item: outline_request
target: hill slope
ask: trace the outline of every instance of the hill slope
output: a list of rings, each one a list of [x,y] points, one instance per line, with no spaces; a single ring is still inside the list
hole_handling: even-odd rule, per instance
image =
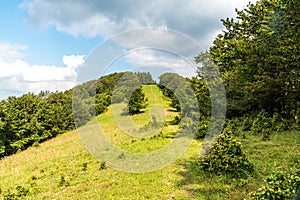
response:
[[[259,138],[246,134],[244,139],[240,139],[243,144],[249,158],[255,165],[257,174],[247,180],[237,180],[222,176],[207,174],[197,169],[197,164],[196,160],[199,154],[201,142],[195,140],[185,154],[172,164],[160,170],[151,173],[135,174],[118,171],[105,167],[104,163],[94,158],[84,147],[76,131],[71,131],[45,142],[36,147],[32,147],[24,151],[6,158],[0,161],[0,196],[7,199],[229,199],[249,199],[248,193],[263,185],[263,179],[279,166],[285,168],[292,165],[295,160],[299,158],[300,136],[296,131],[283,132],[272,137],[270,141],[263,141]],[[99,122],[112,142],[122,148],[134,152],[147,152],[156,150],[161,148],[172,140],[169,136],[176,131],[178,127],[170,125],[162,129],[162,133],[160,137],[141,139],[135,138],[133,143],[133,137],[125,135],[114,122],[110,106],[108,111],[98,116]],[[151,120],[151,113],[155,113],[156,109],[164,109],[167,121],[172,120],[178,113],[174,112],[168,105],[170,100],[164,97],[156,85],[148,85],[143,88],[149,104],[142,114],[132,116],[132,120],[142,127],[148,124]]]
[[[150,199],[169,199],[173,196],[188,197],[187,191],[178,188],[177,183],[181,177],[178,173],[178,163],[169,166],[161,170],[152,173],[138,174],[133,174],[112,170],[114,169],[101,169],[101,162],[95,159],[84,147],[75,130],[71,131],[43,143],[36,147],[32,147],[27,150],[3,159],[0,164],[1,168],[0,182],[2,195],[15,194],[15,196],[24,194],[23,199]],[[131,144],[131,137],[126,136],[118,127],[114,122],[112,114],[111,107],[107,111],[98,117],[99,121],[114,143],[126,149],[134,152],[151,151],[154,149],[158,149],[168,143],[172,139],[161,137],[154,139],[138,140],[133,144]],[[171,120],[177,113],[173,112],[169,105],[169,99],[165,98],[156,85],[143,86],[143,88],[149,104],[144,113],[132,116],[133,121],[142,126],[150,122],[149,112],[153,111],[153,105],[158,104],[165,110],[167,116],[167,120]],[[163,129],[163,134],[169,134],[177,129],[175,125]],[[129,140],[130,144],[126,144]]]

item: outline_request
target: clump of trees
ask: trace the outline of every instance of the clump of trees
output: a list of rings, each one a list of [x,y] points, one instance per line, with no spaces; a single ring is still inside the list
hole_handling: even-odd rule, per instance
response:
[[[140,87],[134,91],[131,96],[129,102],[128,106],[129,114],[133,115],[134,114],[140,113],[142,108],[143,109],[146,108],[147,104],[146,103],[144,92],[143,92],[141,87]]]
[[[204,137],[207,133],[210,121],[211,111],[211,99],[207,83],[207,79],[205,81],[204,74],[199,70],[196,76],[188,78],[183,77],[175,73],[170,73],[170,72],[162,74],[159,78],[160,79],[159,86],[165,96],[169,97],[171,100],[170,106],[176,109],[176,111],[181,112],[183,116],[187,116],[191,117],[195,121],[200,121],[197,129],[195,132],[195,138],[199,139]],[[191,100],[191,96],[195,96],[196,101]],[[193,118],[197,116],[197,120]],[[187,96],[183,94],[190,94]],[[179,123],[180,119],[176,121]]]
[[[56,92],[42,91],[37,95],[32,93],[26,94],[19,97],[12,96],[4,100],[0,101],[0,157],[7,156],[51,138],[68,130],[74,129],[75,125],[80,126],[84,124],[94,116],[102,113],[106,111],[108,106],[112,103],[112,96],[116,86],[123,77],[128,77],[133,85],[123,85],[126,91],[132,89],[131,86],[135,86],[140,81],[147,83],[154,83],[150,73],[143,72],[135,74],[130,72],[116,73],[101,77],[97,80],[94,80],[84,83],[64,92]],[[144,95],[140,86],[129,96],[125,96],[129,93],[121,93],[120,100],[129,99],[129,112],[133,114],[137,113],[146,106]],[[134,79],[131,78],[134,74]]]
[[[218,35],[208,52],[202,53],[195,57],[196,62],[213,62],[221,73],[226,90],[227,104],[227,118],[233,120],[242,122],[242,131],[249,131],[253,134],[262,135],[263,140],[269,140],[271,132],[286,130],[295,127],[299,130],[300,125],[299,121],[300,113],[300,69],[299,65],[300,61],[300,25],[300,15],[299,11],[300,5],[300,1],[294,0],[261,0],[254,4],[250,3],[246,9],[240,11],[236,10],[237,15],[236,19],[229,18],[222,20],[224,27],[223,33]],[[288,170],[284,172],[276,172],[266,180],[267,185],[251,195],[255,199],[285,199],[292,198],[300,188],[299,183],[299,164],[295,170]],[[226,171],[225,166],[229,166],[230,157],[226,156],[226,152],[235,157],[235,154],[241,150],[238,146],[232,145],[236,147],[231,149],[232,142],[229,136],[223,133],[215,146],[210,152],[200,163],[203,169],[215,171]],[[227,141],[224,145],[220,145],[220,140]],[[193,80],[196,84],[202,78],[198,78]],[[198,73],[200,77],[204,75],[200,69]],[[244,168],[248,169],[249,165],[247,164]],[[234,164],[239,167],[239,162]],[[206,129],[205,125],[200,129]],[[240,160],[243,161],[243,155]]]
[[[193,86],[193,82],[188,78],[183,77],[175,73],[172,73],[168,72],[163,74],[158,78],[160,79],[159,86],[163,92],[163,94],[171,99],[171,104],[169,105],[177,110],[175,111],[181,112],[183,116],[188,116],[192,117],[194,113],[199,111],[199,107],[198,102],[194,99],[191,97],[198,97],[197,92],[195,92],[195,87]]]
[[[300,41],[300,35],[299,26],[300,22],[299,11],[299,1],[293,0],[261,0],[255,4],[249,4],[248,8],[241,11],[237,11],[237,20],[228,18],[222,21],[225,28],[222,34],[219,34],[215,40],[213,45],[207,53],[222,74],[225,84],[227,94],[228,106],[227,116],[230,118],[248,115],[256,115],[262,110],[266,112],[271,116],[275,113],[277,113],[284,118],[294,121],[299,120],[300,94],[300,72],[299,63],[300,49],[299,45]],[[196,61],[200,60],[203,54],[196,56]]]
[[[74,125],[72,113],[72,104],[71,91],[67,91],[65,92],[58,92],[52,93],[46,92],[42,92],[37,95],[31,94],[33,93],[26,94],[20,97],[10,97],[6,100],[0,101],[0,157],[12,154],[18,151],[23,150],[32,145],[56,136],[64,131],[73,129]]]
[[[116,85],[120,78],[124,76],[124,73],[114,73],[89,82],[84,83],[64,92],[53,92],[43,91],[36,95],[32,93],[26,94],[19,97],[12,96],[4,100],[0,101],[0,157],[7,156],[51,138],[68,130],[74,129],[75,125],[80,126],[84,124],[94,116],[102,113],[106,111],[108,106],[111,105],[111,97]],[[142,92],[140,88],[132,94],[130,107],[133,114],[142,108],[140,103],[145,100]]]
[[[134,74],[136,74],[139,80],[139,81],[142,85],[155,84],[155,81],[154,81],[150,72],[137,72]]]
[[[180,128],[178,132],[183,135],[190,133],[197,134],[197,129],[203,110],[199,109],[200,108],[198,96],[194,88],[193,84],[189,78],[185,78],[175,73],[168,72],[163,74],[158,78],[160,79],[159,86],[165,96],[169,97],[171,100],[170,106],[176,109],[177,112],[181,112],[180,118],[174,119],[171,123],[180,124]]]
[[[113,92],[115,86],[124,73],[116,73],[101,77],[97,80],[93,80],[79,85],[72,89],[73,115],[74,120],[76,125],[80,126],[84,124],[94,116],[102,113],[106,111],[108,106],[112,104],[111,96]]]
[[[175,73],[172,73],[168,72],[163,74],[159,77],[160,82],[159,83],[159,88],[162,90],[163,94],[171,99],[171,103],[170,106],[176,109],[176,111],[180,112],[181,110],[181,106],[179,101],[175,93],[176,91],[180,86],[181,85],[180,82],[184,82],[185,81],[184,77],[181,76]]]
[[[150,82],[151,84],[153,80],[150,73],[142,72],[135,73],[131,72],[125,72],[115,85],[114,90],[112,94],[112,103],[124,103],[128,104],[124,111],[126,112],[128,111],[131,115],[135,114],[140,113],[142,109],[146,108],[147,104],[144,93],[142,90],[142,84],[144,83],[148,84]]]

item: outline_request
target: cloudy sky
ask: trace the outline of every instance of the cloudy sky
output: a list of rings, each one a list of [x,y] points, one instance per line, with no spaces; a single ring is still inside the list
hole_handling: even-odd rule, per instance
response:
[[[101,43],[122,32],[147,27],[158,27],[163,30],[173,30],[186,35],[194,40],[204,49],[209,48],[214,38],[223,29],[220,19],[235,16],[235,8],[242,9],[248,4],[250,0],[163,0],[141,1],[123,0],[23,0],[1,1],[0,12],[0,99],[13,95],[18,95],[30,92],[37,92],[41,90],[48,90],[52,91],[63,90],[73,87],[81,67],[84,67],[86,61],[93,50]],[[171,56],[148,49],[129,52],[114,63],[109,72],[129,70],[132,66],[139,67],[157,66],[162,67],[181,67],[186,64],[176,56]],[[140,46],[134,44],[135,48]],[[163,42],[161,38],[158,42]],[[139,40],[130,40],[134,42]]]

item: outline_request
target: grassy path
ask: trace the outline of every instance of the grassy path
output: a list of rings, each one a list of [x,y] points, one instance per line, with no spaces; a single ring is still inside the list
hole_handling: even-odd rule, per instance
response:
[[[150,89],[153,96],[154,94],[154,104],[156,104],[157,103],[156,98],[156,96],[154,92],[153,91],[153,87],[150,87]],[[144,88],[145,88],[145,87],[144,86]]]
[[[170,100],[165,98],[159,88],[155,85],[144,85],[143,89],[145,96],[148,100],[148,104],[147,108],[142,111],[144,112],[133,116],[123,115],[122,110],[126,105],[119,104],[115,105],[109,107],[107,112],[97,117],[100,125],[102,130],[110,140],[111,142],[128,151],[133,152],[137,152],[144,153],[160,149],[171,141],[166,138],[161,140],[151,140],[150,136],[151,137],[158,135],[162,136],[171,134],[176,132],[179,126],[173,125],[164,126],[164,121],[168,122],[174,119],[174,117],[178,115],[178,113],[173,112],[171,107],[169,105]],[[155,129],[150,129],[144,132],[142,130],[151,124],[154,115],[157,121],[157,122],[161,122],[160,126]],[[142,136],[147,138],[149,139],[142,139]]]
[[[112,200],[153,199],[162,200],[180,199],[184,200],[195,199],[205,200],[212,199],[217,200],[230,199],[234,200],[249,199],[248,192],[255,190],[263,185],[263,179],[278,167],[286,168],[292,165],[295,160],[299,159],[300,151],[300,136],[299,131],[282,132],[274,135],[270,141],[262,141],[258,137],[250,135],[241,136],[240,140],[244,146],[250,161],[254,163],[258,174],[242,182],[236,179],[231,179],[224,175],[207,174],[197,168],[197,161],[202,141],[194,141],[187,151],[173,163],[162,169],[150,173],[134,174],[101,167],[101,162],[94,158],[84,147],[76,131],[71,131],[45,142],[36,147],[32,147],[24,151],[0,160],[0,200],[9,195],[13,199],[63,199],[95,199]],[[148,152],[157,150],[170,142],[171,138],[160,137],[141,139],[127,135],[114,121],[110,107],[108,112],[98,116],[98,120],[107,135],[113,143],[128,151],[137,152]],[[156,86],[144,86],[143,89],[148,99],[149,104],[144,113],[132,116],[132,120],[142,127],[150,122],[155,105],[160,105],[159,109],[163,109],[166,114],[167,121],[173,118],[177,113],[170,111],[168,99],[164,97]],[[162,135],[166,135],[176,131],[177,127],[167,126],[162,129]]]
[[[75,130],[71,131],[41,144],[37,148],[36,146],[0,161],[0,188],[2,192],[0,195],[21,195],[20,187],[29,192],[20,199],[172,199],[177,196],[180,199],[189,199],[189,194],[185,189],[177,187],[181,177],[178,173],[183,170],[179,160],[172,164],[160,170],[154,172],[142,174],[135,174],[127,173],[110,169],[100,169],[101,162],[95,159],[84,147]],[[107,112],[99,116],[98,119],[102,127],[113,142],[125,149],[135,152],[148,152],[161,147],[170,141],[162,136],[155,139],[134,139],[137,141],[132,143],[133,137],[124,134],[120,128],[115,124],[110,107]],[[149,114],[154,103],[161,103],[161,106],[167,114],[166,118],[171,119],[176,113],[168,111],[168,99],[164,98],[157,86],[144,86],[144,90],[149,101],[149,105],[145,112],[138,115],[132,116],[132,120],[141,124],[146,124],[150,122]],[[162,132],[166,134],[171,130],[176,130],[176,127],[165,127]],[[189,157],[190,153],[185,156]],[[143,122],[146,118],[147,122]]]

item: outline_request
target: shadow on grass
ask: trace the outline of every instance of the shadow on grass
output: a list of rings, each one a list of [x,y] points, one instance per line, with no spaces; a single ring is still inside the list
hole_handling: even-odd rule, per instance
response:
[[[132,113],[130,113],[126,111],[123,112],[119,115],[124,116],[132,116],[133,115],[145,113],[145,111],[141,111]]]
[[[200,167],[197,159],[194,158],[189,160],[185,160],[181,162],[182,170],[177,173],[181,176],[180,180],[177,184],[177,186],[185,190],[189,195],[191,199],[217,200],[226,199],[249,199],[248,195],[249,191],[254,190],[253,186],[248,182],[251,180],[243,179],[238,179],[233,176],[222,174],[212,174],[208,172],[203,171]]]
[[[178,182],[178,186],[186,190],[192,199],[214,199],[214,197],[213,197],[215,193],[223,193],[223,191],[216,185],[214,186],[209,183],[212,179],[212,175],[206,173],[200,169],[197,159],[194,159],[190,160],[186,160],[181,164],[183,170],[179,172],[179,175],[183,178]]]

